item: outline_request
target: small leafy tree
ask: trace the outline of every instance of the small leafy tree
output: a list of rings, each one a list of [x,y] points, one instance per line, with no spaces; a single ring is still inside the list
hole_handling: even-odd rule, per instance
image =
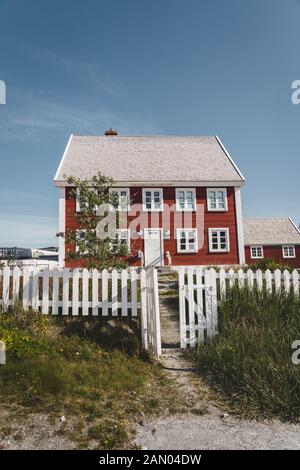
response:
[[[128,247],[117,237],[110,236],[107,225],[107,236],[98,239],[97,232],[97,225],[107,216],[108,210],[99,216],[97,210],[98,206],[109,205],[116,211],[116,226],[119,227],[119,216],[116,210],[118,206],[118,196],[116,192],[110,192],[108,189],[114,185],[114,180],[99,173],[93,176],[91,180],[83,179],[79,179],[72,176],[67,177],[68,184],[72,185],[72,189],[68,193],[68,197],[72,199],[76,198],[77,204],[80,208],[80,211],[76,212],[77,229],[68,230],[64,233],[59,233],[58,236],[64,237],[66,244],[71,244],[76,246],[76,251],[66,251],[66,260],[71,261],[83,261],[84,266],[90,269],[96,268],[97,269],[125,268],[128,264],[124,258],[128,253]]]

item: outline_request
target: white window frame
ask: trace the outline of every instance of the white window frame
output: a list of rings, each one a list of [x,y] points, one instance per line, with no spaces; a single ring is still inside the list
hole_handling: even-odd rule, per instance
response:
[[[188,188],[186,187],[184,188],[176,188],[176,192],[175,190],[176,196],[176,211],[179,212],[195,212],[196,210],[196,189],[191,187],[192,188]],[[187,203],[186,192],[192,192],[193,196],[193,208],[189,208],[187,207]],[[181,208],[179,204],[179,192],[183,192],[185,193],[184,200],[184,208]]]
[[[76,229],[76,239],[77,241],[77,237],[79,233],[79,232],[84,233],[86,233],[87,230],[85,229]],[[77,252],[79,251],[77,243],[76,244],[75,251]],[[83,254],[85,254],[84,252]]]
[[[296,245],[288,244],[287,245],[283,245],[282,248],[282,254],[283,258],[294,258],[296,257],[295,246]],[[285,253],[285,249],[287,248],[288,249],[292,248],[293,254],[294,255],[288,255],[290,254],[286,255]]]
[[[129,212],[130,210],[130,188],[126,187],[113,187],[108,189],[110,194],[114,193],[114,192],[118,194],[119,200],[120,201],[120,197],[120,195],[121,191],[126,192],[127,201],[127,206],[126,208],[122,208],[120,205],[120,202],[119,203],[117,210],[121,212]]]
[[[130,233],[130,229],[118,229],[116,230],[118,234],[121,232],[127,232],[127,237],[126,237],[128,249],[128,254],[131,253],[131,242]],[[120,241],[120,238],[119,239]]]
[[[264,257],[264,253],[263,246],[261,245],[251,245],[250,248],[250,255],[251,259],[263,259]],[[261,250],[261,256],[255,255],[254,255],[252,250],[254,249],[256,250],[259,249]]]
[[[227,192],[227,188],[221,188],[215,187],[217,188],[207,188],[206,192],[207,198],[207,210],[210,212],[224,212],[228,211]],[[224,194],[224,197],[225,207],[223,208],[218,207],[218,202],[216,198],[216,208],[212,208],[211,205],[211,200],[209,196],[210,192],[221,192],[221,190]]]
[[[76,189],[76,211],[77,213],[81,212],[80,202],[79,199],[80,194],[80,190],[77,186]],[[97,210],[97,206],[95,206],[94,209],[95,213]]]
[[[164,205],[163,196],[163,188],[143,188],[142,192],[143,206],[143,211],[146,212],[162,212],[163,210],[163,203]],[[154,192],[159,192],[160,196],[160,208],[154,208]],[[151,209],[148,209],[146,206],[146,192],[151,192]]]
[[[180,253],[197,253],[198,251],[198,240],[197,229],[193,228],[187,228],[183,227],[185,228],[177,228],[176,234],[177,236],[177,252]],[[181,241],[180,234],[182,232],[194,232],[195,236],[195,247],[193,250],[188,248],[184,250],[182,248],[181,250],[180,241]]]
[[[219,228],[209,228],[208,230],[209,244],[209,252],[214,253],[220,252],[221,253],[229,252],[230,250],[229,230],[228,228],[221,228],[217,227]],[[215,232],[222,232],[222,231],[226,233],[226,248],[223,249],[219,246],[217,249],[213,248],[212,243],[212,233]],[[218,235],[218,245],[220,245],[220,235]]]

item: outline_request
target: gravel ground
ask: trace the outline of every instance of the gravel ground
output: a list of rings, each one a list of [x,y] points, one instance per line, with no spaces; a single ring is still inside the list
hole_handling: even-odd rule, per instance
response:
[[[268,422],[259,422],[243,420],[239,420],[231,417],[226,418],[222,418],[215,416],[206,415],[198,417],[186,416],[180,417],[154,420],[147,423],[143,426],[139,426],[137,432],[135,441],[137,445],[150,450],[193,450],[234,449],[238,450],[267,449],[300,449],[300,425],[294,425],[281,423],[276,421]]]
[[[180,389],[193,403],[198,402],[199,406],[203,408],[205,414],[198,416],[191,414],[162,418],[146,421],[137,427],[135,441],[137,446],[151,450],[193,450],[234,449],[238,450],[265,449],[300,449],[300,424],[283,423],[276,420],[259,422],[235,418],[229,411],[220,409],[220,405],[213,402],[209,391],[205,385],[201,382],[201,378],[193,372],[193,365],[187,362],[180,354],[172,352],[160,358],[162,363],[170,377]]]
[[[38,413],[27,416],[16,414],[14,409],[0,407],[0,450],[55,450],[74,449],[77,445],[68,439],[64,434],[66,430],[69,426],[68,422],[62,423],[58,417],[51,421],[47,415]]]

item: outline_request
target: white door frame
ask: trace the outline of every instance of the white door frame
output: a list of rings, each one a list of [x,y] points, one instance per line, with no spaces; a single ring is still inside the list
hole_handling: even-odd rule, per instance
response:
[[[145,263],[145,267],[147,267],[146,262],[146,246],[147,232],[152,231],[150,230],[158,231],[160,232],[161,250],[161,264],[156,266],[164,266],[164,243],[163,232],[163,228],[153,227],[149,227],[144,229],[144,251]]]

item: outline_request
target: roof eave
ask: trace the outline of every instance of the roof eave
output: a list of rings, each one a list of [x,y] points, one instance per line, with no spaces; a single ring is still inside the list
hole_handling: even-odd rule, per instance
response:
[[[246,183],[243,179],[238,181],[115,181],[115,186],[130,187],[141,187],[139,186],[148,187],[156,187],[167,186],[176,187],[178,186],[185,187],[183,186],[190,187],[241,187]],[[57,187],[68,187],[73,185],[66,182],[66,180],[62,180],[54,179],[54,185]]]

